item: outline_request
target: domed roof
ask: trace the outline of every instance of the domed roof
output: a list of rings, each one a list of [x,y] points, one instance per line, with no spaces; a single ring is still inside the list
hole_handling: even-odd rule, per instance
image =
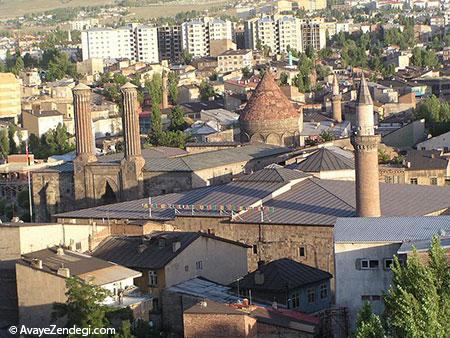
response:
[[[298,118],[299,114],[297,110],[281,90],[271,72],[267,71],[259,83],[240,116],[240,121],[248,121],[283,120],[289,118]]]

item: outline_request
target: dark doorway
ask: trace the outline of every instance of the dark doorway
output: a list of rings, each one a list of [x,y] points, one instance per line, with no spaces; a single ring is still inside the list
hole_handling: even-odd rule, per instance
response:
[[[106,182],[105,191],[101,198],[101,204],[108,204],[115,203],[117,202],[117,198],[116,195],[109,182]]]

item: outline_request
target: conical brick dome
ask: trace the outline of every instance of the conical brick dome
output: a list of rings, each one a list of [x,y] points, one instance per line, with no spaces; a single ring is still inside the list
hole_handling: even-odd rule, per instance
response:
[[[271,72],[267,71],[253,93],[240,116],[240,120],[245,121],[260,120],[281,120],[294,117],[298,118],[299,113],[285,95],[284,95]]]
[[[244,109],[241,113],[240,118],[241,140],[244,142],[260,142],[277,145],[286,146],[298,146],[300,140],[299,136],[303,126],[303,117],[283,93],[277,84],[273,74],[267,71],[253,93]]]

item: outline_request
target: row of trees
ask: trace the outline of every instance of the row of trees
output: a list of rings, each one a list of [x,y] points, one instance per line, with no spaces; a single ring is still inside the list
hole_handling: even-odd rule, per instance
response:
[[[448,131],[450,131],[450,104],[447,102],[440,99],[433,95],[432,96],[421,101],[415,111],[415,119],[425,119],[426,125],[430,132],[434,136],[439,135]]]
[[[415,250],[409,258],[406,265],[401,265],[396,256],[392,267],[393,277],[391,286],[384,296],[385,311],[382,317],[373,314],[369,304],[365,304],[359,314],[357,322],[357,327],[354,337],[359,338],[372,338],[397,337],[414,338],[429,337],[444,338],[450,336],[450,272],[445,250],[441,247],[439,237],[434,237],[428,255],[428,263],[423,263]]]

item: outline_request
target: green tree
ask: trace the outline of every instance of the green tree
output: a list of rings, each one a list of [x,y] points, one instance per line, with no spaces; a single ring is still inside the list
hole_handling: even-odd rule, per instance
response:
[[[378,315],[373,314],[371,306],[369,302],[365,302],[362,308],[358,314],[356,326],[356,330],[354,334],[354,338],[385,338],[386,336],[385,331],[383,327],[380,319]]]
[[[148,137],[148,142],[153,145],[160,145],[160,144],[162,137],[163,132],[162,127],[161,114],[159,106],[154,105],[152,107],[151,122],[151,126],[150,131]]]
[[[175,106],[172,110],[170,116],[170,130],[175,131],[179,130],[183,130],[185,127],[184,112],[181,106]]]
[[[387,323],[391,334],[395,337],[417,338],[422,337],[437,337],[442,338],[450,336],[450,272],[448,268],[445,250],[441,247],[439,238],[435,236],[428,254],[429,265],[422,263],[416,251],[409,257],[406,265],[400,265],[399,260],[395,257],[392,269],[393,275],[392,284],[384,298],[386,310]]]
[[[288,83],[288,75],[284,72],[283,71],[280,75],[279,81],[280,85],[287,85]]]
[[[4,128],[0,130],[0,153],[2,157],[2,158],[6,158],[10,153],[10,144],[8,135],[8,131]]]
[[[18,205],[23,209],[27,209],[28,211],[29,205],[29,193],[28,189],[18,192],[20,193],[17,195],[17,199]]]
[[[213,87],[208,83],[204,80],[200,83],[200,93],[201,99],[205,101],[208,100],[215,95],[215,91]]]
[[[172,104],[176,104],[176,103],[178,99],[178,90],[179,76],[174,72],[169,72],[168,77],[168,86],[169,98]]]
[[[189,65],[192,61],[193,57],[194,56],[187,51],[188,50],[183,50],[181,57],[182,63],[186,65]]]
[[[334,135],[331,131],[325,130],[320,133],[320,138],[322,142],[329,142],[334,140],[335,139]]]
[[[66,322],[65,327],[71,327],[75,326],[84,328],[87,327],[107,327],[109,323],[106,317],[108,311],[109,311],[108,307],[102,304],[110,294],[109,291],[93,284],[81,280],[73,277],[67,279],[66,282],[67,291],[66,293],[67,299],[66,303],[55,303],[53,306],[53,311],[52,315],[53,319],[65,318]]]
[[[152,106],[157,105],[159,108],[159,106],[162,102],[162,97],[163,93],[162,88],[162,78],[160,74],[155,73],[152,78],[151,80],[146,81],[145,85],[151,98]]]
[[[23,58],[20,55],[16,57],[14,66],[13,67],[11,70],[11,72],[17,76],[20,72],[24,70],[25,66]]]
[[[247,67],[242,68],[241,73],[242,71],[242,76],[245,78],[249,78],[252,74],[253,73],[250,67],[246,66]]]
[[[58,53],[48,62],[48,68],[46,76],[47,80],[52,81],[59,80],[63,78],[67,75],[71,77],[77,78],[77,76],[75,64],[70,61],[69,56],[65,53]]]

